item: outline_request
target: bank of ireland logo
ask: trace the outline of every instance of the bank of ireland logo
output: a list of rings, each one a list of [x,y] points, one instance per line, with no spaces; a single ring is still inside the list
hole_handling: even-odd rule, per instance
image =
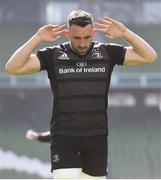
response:
[[[78,62],[75,64],[79,67],[83,67],[87,66],[87,62],[83,61],[84,62]]]
[[[97,59],[102,59],[103,56],[102,55],[100,51],[94,51],[92,55],[92,58]]]

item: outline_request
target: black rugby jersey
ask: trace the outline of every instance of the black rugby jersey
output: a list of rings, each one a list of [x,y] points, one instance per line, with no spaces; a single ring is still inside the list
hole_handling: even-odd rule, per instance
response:
[[[108,102],[107,98],[109,89],[111,74],[115,65],[122,65],[123,63],[126,49],[122,46],[113,44],[106,44],[97,42],[93,42],[90,51],[85,55],[79,55],[72,50],[69,42],[67,42],[56,46],[50,47],[40,50],[36,53],[40,61],[41,66],[41,70],[45,70],[47,71],[54,97],[52,118],[50,124],[51,136],[56,135],[83,136],[87,136],[104,134],[108,134],[108,123],[107,110]]]

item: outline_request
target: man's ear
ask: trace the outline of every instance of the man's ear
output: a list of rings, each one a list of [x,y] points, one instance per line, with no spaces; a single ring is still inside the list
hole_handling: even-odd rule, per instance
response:
[[[64,33],[65,36],[69,39],[70,38],[70,34],[69,30],[66,30]]]

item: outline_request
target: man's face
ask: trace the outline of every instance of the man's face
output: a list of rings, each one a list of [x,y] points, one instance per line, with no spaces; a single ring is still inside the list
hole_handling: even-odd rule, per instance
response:
[[[86,25],[88,26],[83,27],[75,25],[71,25],[68,30],[69,31],[68,33],[68,37],[71,43],[72,49],[77,53],[80,55],[82,55],[86,54],[91,46],[92,41],[94,33],[93,28],[91,24]]]

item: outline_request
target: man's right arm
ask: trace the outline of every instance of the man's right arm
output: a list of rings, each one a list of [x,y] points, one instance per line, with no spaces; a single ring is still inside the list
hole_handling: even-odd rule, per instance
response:
[[[6,72],[10,73],[11,74],[17,75],[30,74],[35,73],[39,71],[40,71],[40,62],[35,54],[32,54],[35,48],[39,45],[40,41],[38,37],[35,34],[33,37],[17,50],[11,57],[7,63],[5,67]]]
[[[60,37],[65,31],[65,26],[63,25],[48,25],[41,27],[35,35],[30,39],[13,54],[7,63],[5,67],[5,71],[11,74],[16,75],[20,75],[31,74],[39,72],[41,68],[40,62],[38,58],[35,54],[33,54],[34,49],[38,47],[38,45],[42,42],[53,42],[57,41]]]

